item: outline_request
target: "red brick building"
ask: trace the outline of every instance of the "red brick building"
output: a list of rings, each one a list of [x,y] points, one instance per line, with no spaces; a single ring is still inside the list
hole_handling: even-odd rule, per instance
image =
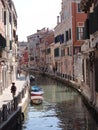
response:
[[[77,2],[73,1],[72,4],[72,34],[74,49],[74,54],[77,54],[79,51],[80,53],[81,45],[83,42],[84,38],[83,34],[84,30],[84,26],[86,18],[87,18],[87,14],[86,14],[83,12],[82,11],[80,8],[80,2]]]

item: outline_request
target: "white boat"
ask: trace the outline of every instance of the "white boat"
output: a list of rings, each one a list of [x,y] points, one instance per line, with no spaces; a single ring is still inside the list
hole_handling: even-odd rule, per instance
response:
[[[32,103],[37,105],[42,104],[42,103],[44,99],[42,96],[31,96],[31,101]]]
[[[41,96],[45,93],[43,91],[39,91],[37,92],[31,91],[31,96]]]

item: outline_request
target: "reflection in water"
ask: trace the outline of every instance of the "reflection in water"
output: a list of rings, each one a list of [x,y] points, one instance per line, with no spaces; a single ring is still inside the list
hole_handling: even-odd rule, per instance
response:
[[[38,75],[37,78],[37,84],[41,86],[43,89],[45,93],[44,94],[44,101],[42,105],[35,106],[33,105],[29,105],[27,111],[27,117],[23,125],[23,130],[41,130],[39,129],[46,130],[98,130],[98,125],[87,110],[87,109],[83,103],[81,98],[77,92],[70,88],[65,86],[66,85],[57,82],[57,81],[44,77],[42,77]]]

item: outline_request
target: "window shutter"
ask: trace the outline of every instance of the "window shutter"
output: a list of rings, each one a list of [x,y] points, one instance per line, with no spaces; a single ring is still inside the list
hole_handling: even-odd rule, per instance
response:
[[[76,29],[76,39],[79,40],[79,31],[77,26]]]
[[[6,25],[6,11],[4,11],[4,25]]]

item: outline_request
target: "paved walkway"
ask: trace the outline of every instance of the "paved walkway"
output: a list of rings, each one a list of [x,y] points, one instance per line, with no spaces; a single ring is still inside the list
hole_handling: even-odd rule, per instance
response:
[[[11,89],[11,85],[9,86],[7,86],[9,87],[4,89],[6,90],[4,90],[2,95],[0,95],[0,107],[1,109],[3,104],[7,104],[7,102],[11,101],[13,99],[12,94],[10,90]],[[16,96],[20,91],[21,93],[21,91],[23,87],[26,82],[24,75],[21,75],[20,78],[16,79],[15,83],[17,88],[16,92]]]

